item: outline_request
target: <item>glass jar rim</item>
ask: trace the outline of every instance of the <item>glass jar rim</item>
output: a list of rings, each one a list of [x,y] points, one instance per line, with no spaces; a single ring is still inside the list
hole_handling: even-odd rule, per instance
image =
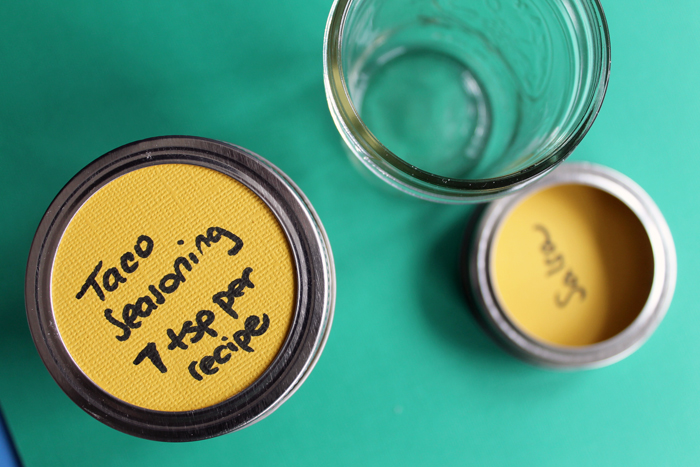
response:
[[[601,59],[595,60],[591,90],[585,93],[585,103],[573,131],[544,158],[518,171],[497,177],[481,179],[466,179],[442,176],[428,172],[408,163],[391,151],[378,140],[364,123],[352,100],[343,69],[341,53],[345,23],[351,5],[358,0],[335,0],[328,18],[324,39],[324,82],[328,105],[335,123],[347,145],[356,153],[358,148],[366,157],[358,157],[367,168],[381,179],[398,189],[417,197],[439,202],[456,203],[487,201],[530,184],[553,169],[569,156],[582,140],[592,125],[601,108],[608,87],[611,61],[610,37],[607,22],[600,0],[573,0],[583,5],[593,31],[599,31],[594,40],[597,46],[593,50]]]

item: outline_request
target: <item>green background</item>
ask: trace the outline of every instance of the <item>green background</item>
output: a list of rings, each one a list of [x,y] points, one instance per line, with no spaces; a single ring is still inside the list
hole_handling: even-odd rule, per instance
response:
[[[507,355],[486,336],[470,316],[459,286],[457,259],[462,232],[472,208],[431,204],[377,188],[351,167],[327,108],[322,81],[322,40],[331,0],[123,1],[116,2],[27,0],[0,3],[0,403],[25,465],[245,465],[256,466],[517,465],[676,465],[700,465],[700,318],[697,307],[700,147],[700,1],[610,0],[604,4],[610,26],[613,63],[610,87],[599,118],[571,159],[598,162],[621,171],[642,185],[660,206],[674,235],[679,258],[677,292],[666,319],[645,346],[621,363],[593,371],[562,373],[533,368]],[[28,333],[23,302],[24,267],[35,228],[52,198],[81,167],[113,148],[138,139],[167,134],[190,134],[232,142],[262,155],[284,170],[307,194],[325,224],[335,254],[338,287],[335,320],[328,345],[314,372],[300,390],[270,417],[243,431],[200,442],[172,444],[145,441],[116,432],[84,413],[63,394],[43,366]]]

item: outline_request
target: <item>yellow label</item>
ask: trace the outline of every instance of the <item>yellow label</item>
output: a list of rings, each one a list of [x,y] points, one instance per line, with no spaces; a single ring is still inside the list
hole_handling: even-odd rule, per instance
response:
[[[646,231],[634,213],[618,199],[596,188],[578,185],[562,185],[543,190],[524,200],[509,213],[496,236],[492,262],[492,275],[499,300],[514,323],[530,335],[544,342],[567,346],[586,346],[606,340],[621,332],[638,316],[647,300],[651,288],[654,267],[652,250]]]
[[[295,313],[296,279],[293,255],[281,225],[266,204],[243,184],[221,173],[195,165],[167,164],[138,169],[110,182],[85,202],[71,221],[60,242],[54,262],[51,279],[53,311],[60,335],[74,361],[93,382],[115,397],[136,406],[161,411],[185,411],[210,407],[239,393],[262,375],[282,348]]]

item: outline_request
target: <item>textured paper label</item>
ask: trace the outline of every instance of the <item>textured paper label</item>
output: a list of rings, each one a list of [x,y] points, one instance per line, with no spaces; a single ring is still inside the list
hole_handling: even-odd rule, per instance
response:
[[[596,188],[579,185],[562,185],[543,190],[524,200],[509,213],[498,233],[493,252],[493,275],[498,296],[509,317],[529,334],[542,341],[565,346],[581,346],[590,345],[609,339],[624,330],[638,316],[647,300],[653,279],[653,255],[646,231],[634,213],[617,198]]]
[[[257,380],[274,360],[283,345],[294,316],[296,277],[293,255],[281,225],[266,204],[243,184],[214,170],[187,164],[165,164],[138,169],[122,176],[100,189],[78,210],[61,239],[54,262],[51,281],[53,310],[59,333],[74,361],[91,380],[111,395],[136,406],[161,411],[185,411],[208,407],[227,400]]]

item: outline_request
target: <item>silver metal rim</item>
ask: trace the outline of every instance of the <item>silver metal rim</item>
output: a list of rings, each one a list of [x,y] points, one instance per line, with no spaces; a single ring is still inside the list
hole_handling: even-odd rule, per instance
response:
[[[41,357],[54,379],[73,401],[95,418],[123,432],[148,439],[167,441],[182,441],[204,439],[243,428],[260,420],[275,410],[303,383],[320,356],[330,331],[335,301],[335,271],[330,245],[322,225],[311,205],[295,184],[277,168],[259,156],[244,149],[227,143],[197,137],[171,136],[148,139],[123,146],[95,160],[75,176],[55,198],[41,221],[31,247],[26,274],[25,295],[28,322],[33,338]],[[163,412],[140,408],[120,400],[102,390],[85,375],[71,358],[61,339],[54,319],[50,294],[50,280],[53,262],[61,236],[74,215],[87,199],[105,185],[122,175],[139,168],[166,163],[192,164],[216,170],[241,182],[253,191],[270,207],[285,231],[295,259],[297,279],[296,313],[286,340],[277,356],[262,376],[246,389],[224,402],[204,409],[182,412]]]
[[[465,279],[476,305],[477,311],[487,327],[506,348],[520,358],[539,365],[562,369],[577,369],[601,367],[616,362],[632,353],[645,342],[659,325],[669,307],[675,287],[677,270],[676,253],[670,230],[658,207],[644,190],[629,178],[611,169],[590,163],[567,163],[554,170],[550,175],[537,184],[517,194],[494,202],[486,208],[478,223],[469,246],[468,275]],[[537,192],[553,186],[572,184],[592,186],[613,195],[627,205],[639,218],[649,237],[654,261],[654,269],[652,285],[648,300],[637,318],[622,332],[610,339],[593,345],[582,347],[569,347],[546,344],[529,335],[512,322],[499,303],[491,274],[492,268],[491,254],[493,243],[505,218],[521,201]]]

